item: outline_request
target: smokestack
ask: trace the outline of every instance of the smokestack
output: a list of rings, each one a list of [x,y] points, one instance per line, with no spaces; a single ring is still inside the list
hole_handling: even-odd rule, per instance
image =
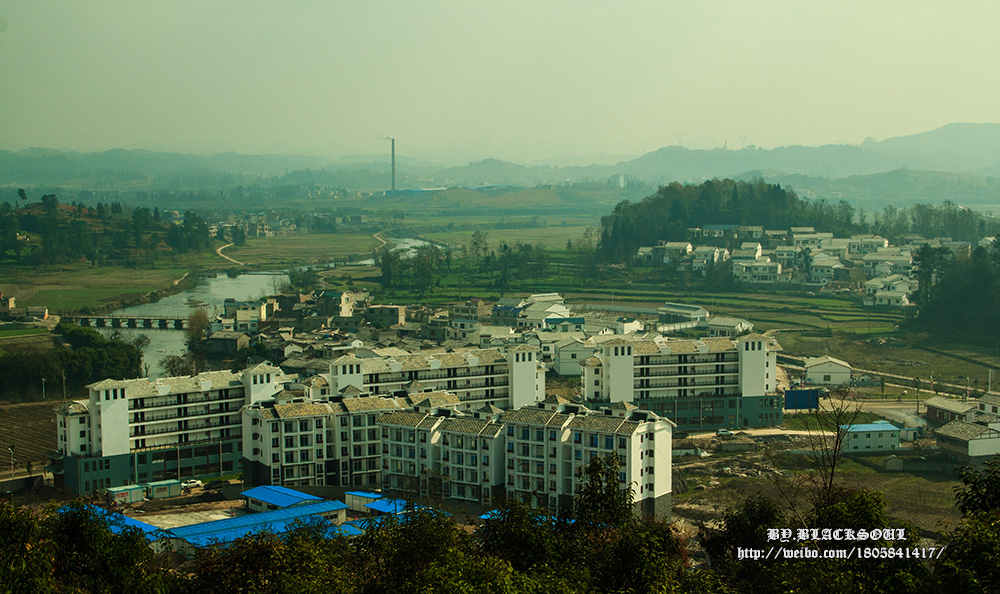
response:
[[[391,188],[393,192],[396,190],[396,174],[395,151],[395,142],[394,138],[391,139]]]

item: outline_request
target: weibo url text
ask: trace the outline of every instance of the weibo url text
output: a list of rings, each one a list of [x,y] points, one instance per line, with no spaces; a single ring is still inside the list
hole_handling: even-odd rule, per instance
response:
[[[738,547],[737,556],[739,560],[798,559],[934,559],[939,558],[944,551],[944,547],[920,547],[914,548],[892,547],[859,547],[826,549],[822,550],[805,547],[772,547],[765,549]]]

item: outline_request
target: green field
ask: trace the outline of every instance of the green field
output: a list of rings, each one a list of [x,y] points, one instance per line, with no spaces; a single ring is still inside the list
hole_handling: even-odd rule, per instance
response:
[[[484,229],[490,249],[495,250],[497,245],[504,243],[511,247],[518,242],[534,245],[541,244],[550,249],[565,249],[568,240],[576,243],[581,238],[589,225],[574,225],[572,226],[558,226],[534,228],[510,229]],[[474,230],[456,231],[427,233],[422,236],[435,241],[446,243],[456,248],[469,244]]]
[[[289,235],[261,238],[250,238],[243,247],[230,246],[223,253],[246,264],[261,267],[283,267],[327,262],[358,254],[369,254],[381,243],[370,234],[334,233],[336,234],[311,234]],[[234,266],[231,262],[226,266]]]
[[[40,271],[11,268],[0,271],[0,275],[4,280],[0,285],[0,292],[15,296],[17,307],[32,306],[47,306],[52,313],[71,311],[87,307],[92,307],[137,297],[170,285],[187,273],[188,268],[174,267],[139,269],[112,267],[95,268],[78,266],[50,267]]]
[[[5,338],[36,335],[48,333],[48,329],[44,328],[25,328],[21,329],[0,329],[0,338]]]

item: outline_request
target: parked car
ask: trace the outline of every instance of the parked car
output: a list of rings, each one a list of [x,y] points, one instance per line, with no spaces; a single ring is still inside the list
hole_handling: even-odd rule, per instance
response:
[[[189,489],[197,487],[199,488],[203,487],[202,481],[196,479],[186,480],[186,481],[182,482],[182,488]]]
[[[716,435],[720,437],[729,437],[734,435],[734,433],[728,429],[719,429],[716,431]]]

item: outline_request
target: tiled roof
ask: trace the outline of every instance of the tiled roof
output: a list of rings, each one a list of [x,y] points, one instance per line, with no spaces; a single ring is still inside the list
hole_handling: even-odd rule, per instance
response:
[[[429,416],[425,413],[418,413],[406,411],[393,412],[385,413],[380,416],[378,421],[380,424],[410,427],[417,427]]]
[[[70,402],[70,403],[56,407],[54,411],[58,414],[66,415],[73,414],[82,414],[87,413],[88,409],[85,403],[81,402]]]
[[[624,419],[618,417],[600,414],[592,414],[588,415],[574,416],[567,427],[574,429],[582,429],[595,431],[616,433],[624,422]]]
[[[979,405],[972,401],[964,401],[954,400],[942,397],[936,396],[930,398],[925,401],[926,407],[932,407],[954,413],[964,414],[971,410],[977,410]]]
[[[300,403],[280,404],[273,405],[275,413],[280,419],[299,417],[326,415],[331,412],[329,405],[307,402]]]
[[[407,407],[397,399],[377,396],[371,396],[369,397],[364,397],[345,399],[339,404],[348,412],[359,412],[383,410],[402,409]]]
[[[549,411],[533,407],[523,407],[523,408],[504,412],[501,418],[502,422],[515,423],[520,423],[540,425],[544,425],[557,414],[553,411]]]
[[[405,399],[414,406],[425,407],[438,407],[459,404],[461,401],[459,397],[453,393],[441,391],[430,392],[414,394]]]
[[[485,420],[470,418],[445,418],[442,422],[439,428],[442,431],[478,435],[491,426],[493,426],[493,436],[501,425]]]
[[[963,441],[968,441],[986,433],[992,433],[1000,435],[996,431],[992,430],[988,427],[982,425],[955,420],[935,430],[935,435],[947,437]]]
[[[237,386],[242,386],[242,374],[235,374],[229,371],[210,371],[201,373],[195,376],[183,376],[158,379],[154,381],[147,378],[120,380],[108,379],[86,386],[94,390],[117,388],[127,388],[129,398],[144,397],[158,396],[157,386],[168,386],[171,394],[202,392],[201,383],[208,382],[211,390],[215,390]],[[273,372],[280,373],[281,369],[271,368]]]

